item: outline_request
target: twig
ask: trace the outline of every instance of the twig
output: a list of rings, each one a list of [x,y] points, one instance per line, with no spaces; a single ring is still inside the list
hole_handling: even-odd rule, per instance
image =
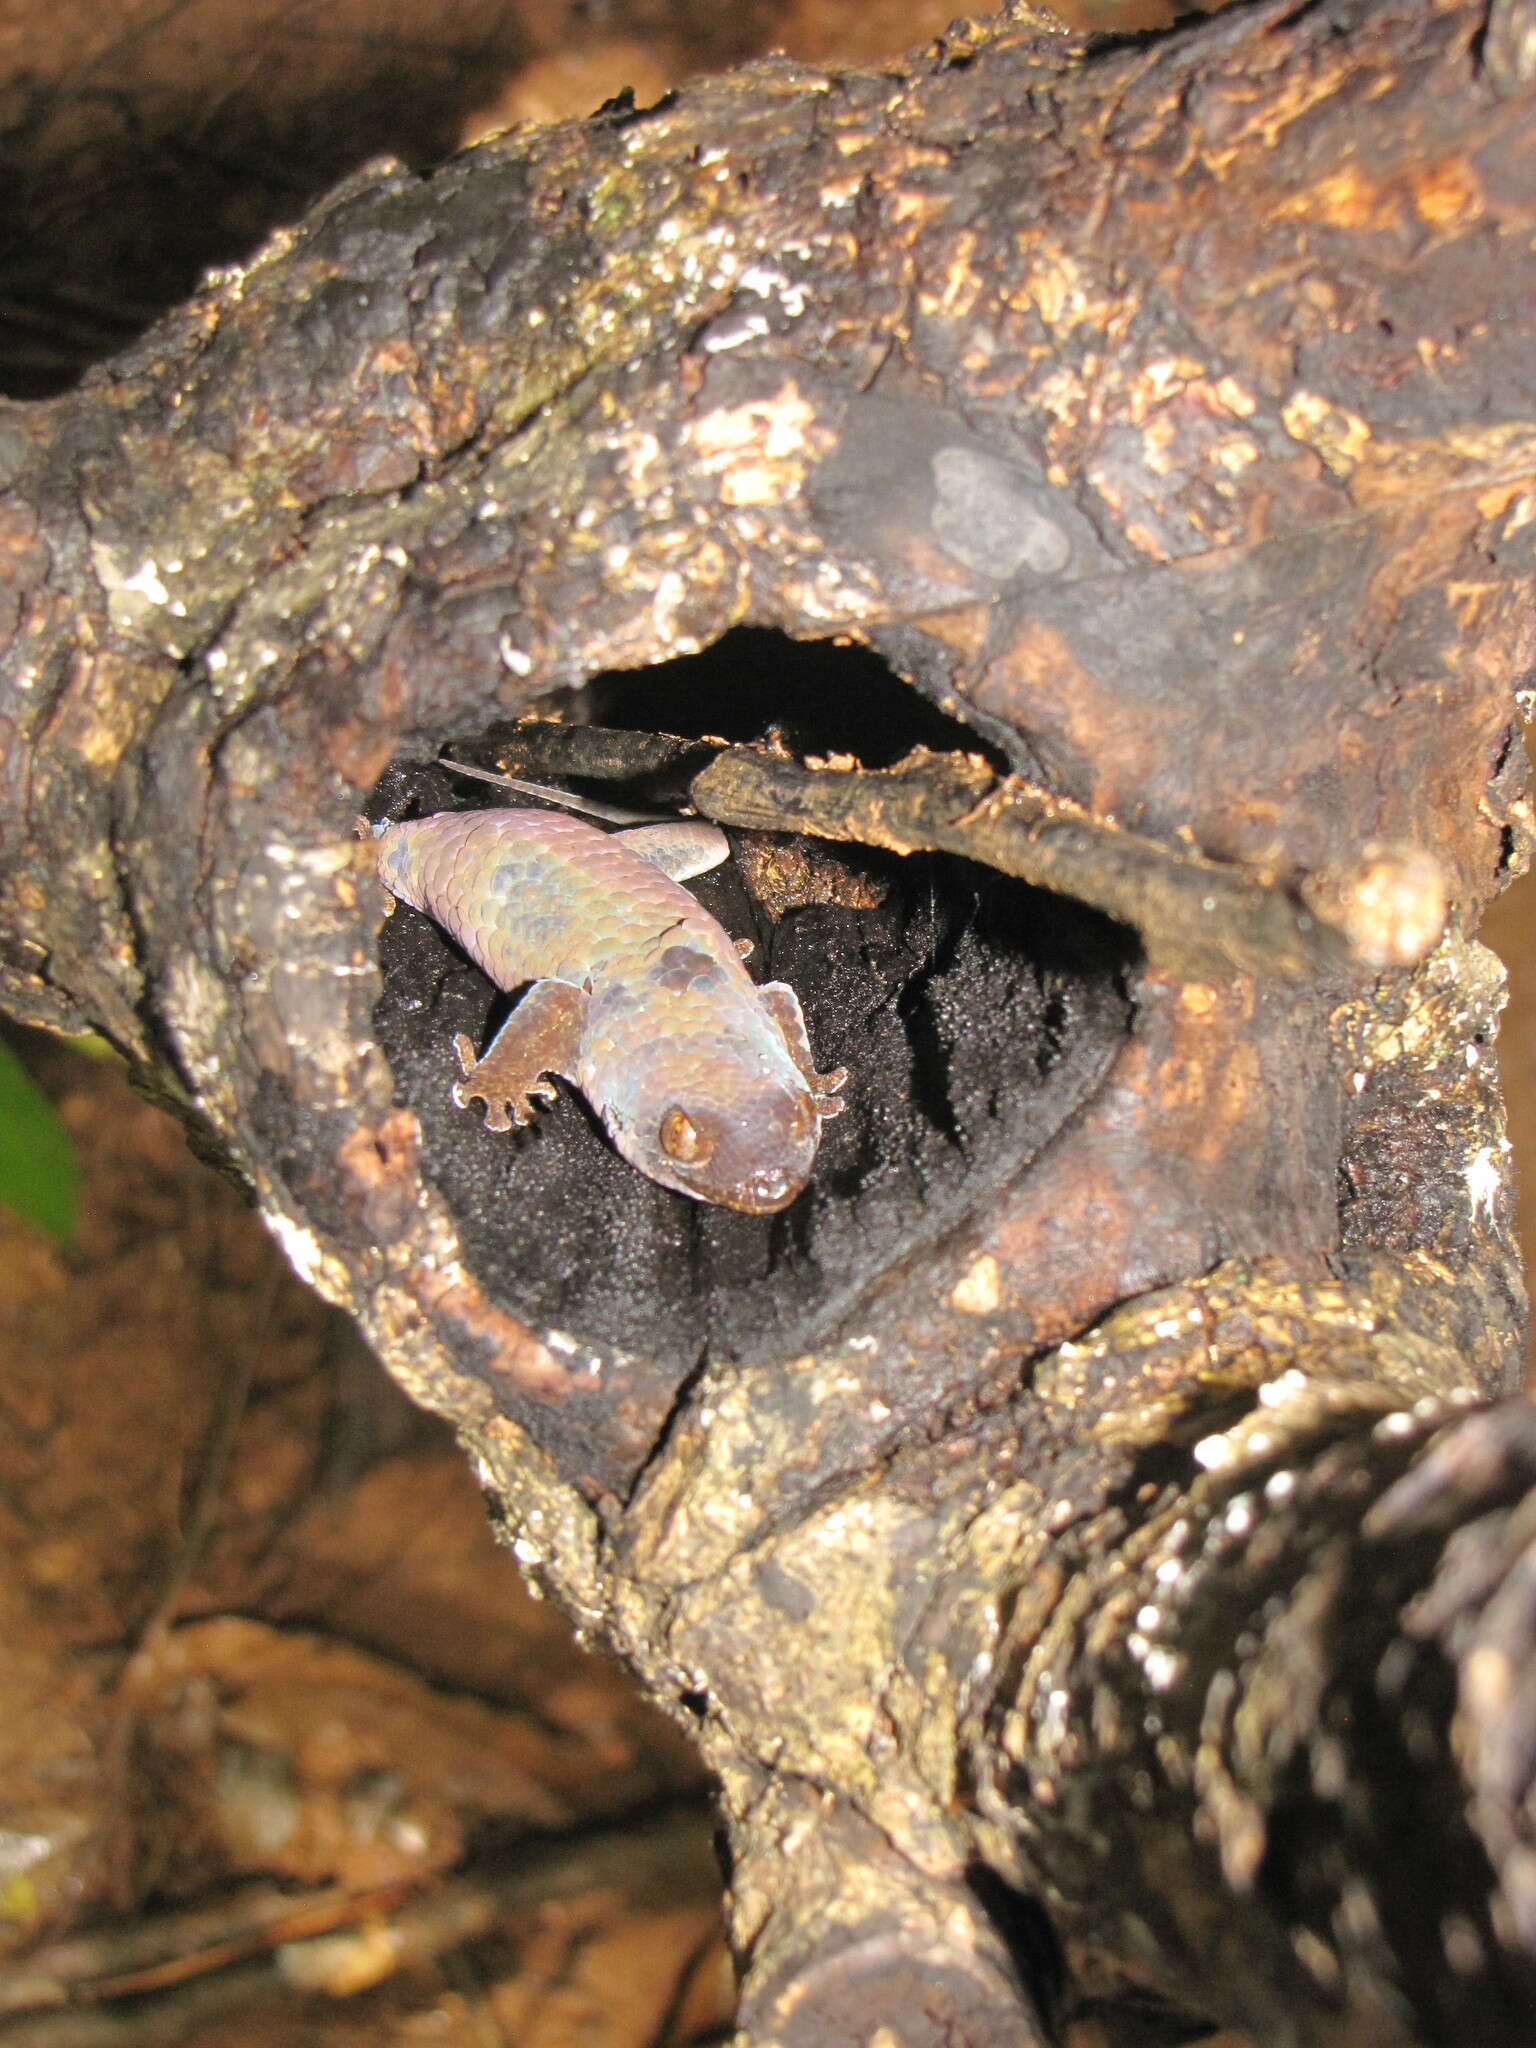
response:
[[[456,1948],[512,1917],[554,1900],[607,1890],[642,1905],[704,1903],[719,1896],[720,1883],[709,1814],[694,1802],[685,1802],[640,1822],[522,1846],[507,1860],[430,1882],[416,1893],[402,1883],[357,1892],[331,1886],[295,1895],[265,1885],[240,1891],[214,1904],[146,1917],[55,1943],[14,1961],[0,1991],[0,2041],[11,2036],[9,2020],[30,2012],[170,1993],[267,1956],[290,1988],[338,1992],[357,1988],[356,1946],[365,1942],[374,1979]]]
[[[1152,966],[1191,980],[1247,973],[1298,981],[1413,964],[1439,939],[1446,916],[1446,889],[1438,863],[1417,850],[1367,847],[1356,864],[1292,878],[1186,853],[1098,819],[1075,802],[996,771],[981,756],[916,749],[892,768],[872,771],[853,763],[800,764],[764,748],[537,722],[519,729],[495,748],[500,766],[524,772],[573,775],[600,781],[638,780],[684,793],[700,814],[722,825],[804,833],[898,852],[945,851],[1078,900],[1137,930]]]

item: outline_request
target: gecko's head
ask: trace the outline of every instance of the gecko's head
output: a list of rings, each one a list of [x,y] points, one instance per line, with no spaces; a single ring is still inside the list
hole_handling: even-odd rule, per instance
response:
[[[804,1189],[814,1165],[821,1122],[809,1092],[776,1078],[751,1076],[726,1086],[722,1077],[684,1087],[651,1089],[623,1115],[609,1118],[610,1133],[619,1152],[654,1181],[698,1200],[753,1214],[772,1214],[787,1207]]]

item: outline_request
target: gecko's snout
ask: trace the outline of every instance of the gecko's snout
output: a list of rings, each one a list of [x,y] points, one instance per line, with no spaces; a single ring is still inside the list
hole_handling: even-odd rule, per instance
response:
[[[763,1215],[779,1212],[793,1202],[808,1184],[815,1162],[818,1130],[813,1116],[808,1130],[802,1129],[790,1106],[774,1101],[757,1105],[758,1117],[742,1120],[687,1191],[744,1214]]]
[[[673,1098],[658,1119],[643,1113],[631,1127],[617,1122],[609,1127],[620,1150],[635,1163],[642,1153],[648,1176],[694,1199],[753,1215],[773,1214],[789,1205],[804,1189],[814,1168],[819,1122],[808,1095],[779,1085],[738,1087],[718,1096],[691,1090],[684,1102]]]
[[[739,1198],[729,1205],[749,1214],[772,1214],[788,1206],[802,1191],[806,1183],[805,1178],[780,1168],[768,1168],[752,1176],[740,1191]]]

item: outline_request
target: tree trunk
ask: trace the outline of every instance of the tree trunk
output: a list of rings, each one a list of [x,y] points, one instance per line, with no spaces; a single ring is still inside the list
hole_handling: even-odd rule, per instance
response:
[[[376,164],[67,398],[4,414],[3,991],[17,1017],[107,1033],[251,1189],[296,1268],[355,1316],[401,1384],[458,1426],[521,1565],[693,1728],[722,1789],[751,2040],[1041,2041],[1059,1969],[1283,2043],[1509,2042],[1536,2002],[1530,1555],[1536,1424],[1512,1387],[1524,1337],[1491,1038],[1500,985],[1471,929],[1526,852],[1530,815],[1515,713],[1531,673],[1536,424],[1529,309],[1536,297],[1536,14],[1530,6],[1284,0],[1148,41],[1082,43],[1015,13],[954,30],[910,71],[830,77],[777,61],[581,125],[511,134],[422,178]],[[490,992],[433,926],[385,906],[352,820],[477,803],[434,759],[446,742],[509,762],[568,743],[743,829],[711,900],[804,1000],[819,1061],[852,1072],[813,1187],[782,1219],[705,1210],[634,1175],[568,1100],[522,1139],[492,1135],[449,1101],[452,1034],[484,1031]],[[638,730],[763,741],[776,747],[644,750]]]

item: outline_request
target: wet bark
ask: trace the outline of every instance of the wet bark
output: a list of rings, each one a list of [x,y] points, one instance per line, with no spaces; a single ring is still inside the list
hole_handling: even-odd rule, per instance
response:
[[[64,400],[3,415],[1,986],[14,1015],[108,1034],[241,1177],[300,1272],[353,1313],[402,1385],[459,1427],[518,1560],[693,1728],[722,1785],[751,2039],[1040,2040],[1060,1974],[1287,2042],[1504,2041],[1532,2001],[1529,1410],[1504,1404],[1524,1340],[1492,1037],[1499,977],[1470,933],[1529,836],[1516,710],[1531,677],[1536,418],[1527,315],[1536,281],[1529,7],[1266,4],[1145,43],[1084,45],[1015,17],[955,32],[906,72],[831,77],[775,62],[585,125],[512,135],[422,178],[376,165]],[[352,819],[476,801],[433,759],[447,743],[503,759],[520,712],[582,716],[602,724],[758,743],[759,805],[713,900],[805,1002],[817,1057],[854,1074],[812,1190],[783,1221],[705,1213],[625,1169],[571,1101],[517,1143],[480,1130],[448,1101],[451,1035],[484,1029],[488,991],[434,929],[384,908]],[[944,738],[959,760],[924,838],[875,771]]]

